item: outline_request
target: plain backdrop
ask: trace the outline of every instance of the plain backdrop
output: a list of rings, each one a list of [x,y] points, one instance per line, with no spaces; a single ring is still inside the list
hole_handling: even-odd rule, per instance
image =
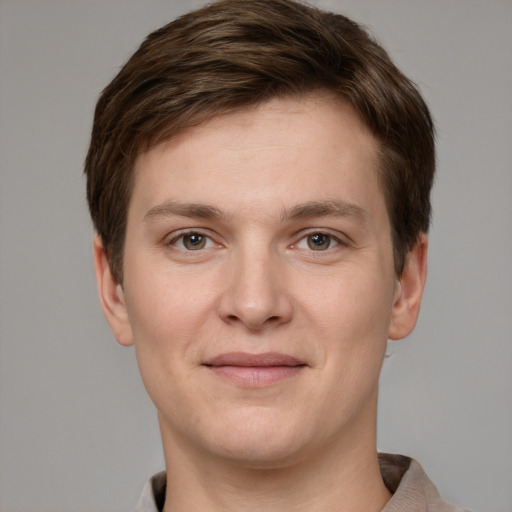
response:
[[[95,102],[100,92],[148,32],[198,5],[201,1],[135,0],[0,0],[0,512],[117,512],[133,510],[145,479],[164,467],[156,416],[139,378],[133,351],[116,345],[99,309],[93,277],[91,243],[93,234],[86,207],[82,172]],[[382,375],[378,442],[380,450],[411,455],[418,459],[446,498],[473,511],[510,512],[512,505],[512,6],[511,0],[324,0],[317,5],[345,13],[364,23],[389,51],[401,68],[416,81],[430,105],[438,126],[439,164],[434,196],[434,219],[431,234],[429,278],[421,317],[415,333],[406,340],[390,344]]]

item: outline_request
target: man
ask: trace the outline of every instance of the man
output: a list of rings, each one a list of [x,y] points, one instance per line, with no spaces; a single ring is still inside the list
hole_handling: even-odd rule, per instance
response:
[[[139,503],[139,511],[403,511],[450,511],[415,460],[376,453],[377,384],[388,340],[407,337],[416,323],[426,276],[430,196],[435,164],[433,125],[426,105],[412,83],[393,64],[385,52],[354,21],[288,0],[225,0],[188,14],[150,35],[104,91],[97,106],[86,168],[89,206],[97,234],[93,247],[101,306],[119,344],[134,345],[143,381],[158,411],[167,471],[150,480]]]

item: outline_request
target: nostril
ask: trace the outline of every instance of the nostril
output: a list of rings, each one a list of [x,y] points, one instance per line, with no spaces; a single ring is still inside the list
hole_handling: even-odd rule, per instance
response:
[[[237,279],[237,283],[226,288],[219,300],[217,312],[219,316],[224,322],[232,325],[243,324],[247,328],[254,331],[289,322],[292,315],[292,307],[289,297],[273,282],[269,284],[268,279],[259,279],[257,284],[245,278],[241,280]]]

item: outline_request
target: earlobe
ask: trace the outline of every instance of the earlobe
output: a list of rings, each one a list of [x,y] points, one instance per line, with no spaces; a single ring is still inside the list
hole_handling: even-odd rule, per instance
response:
[[[426,234],[422,234],[417,243],[407,256],[403,272],[396,286],[395,299],[393,306],[391,321],[388,335],[389,339],[395,340],[402,339],[412,332],[416,324],[418,318],[427,272],[427,264],[428,238]]]
[[[102,309],[106,319],[118,342],[124,346],[129,346],[133,344],[133,339],[132,332],[125,301],[124,293],[121,284],[116,281],[111,271],[101,237],[97,235],[94,240],[93,247],[95,272],[99,297]]]

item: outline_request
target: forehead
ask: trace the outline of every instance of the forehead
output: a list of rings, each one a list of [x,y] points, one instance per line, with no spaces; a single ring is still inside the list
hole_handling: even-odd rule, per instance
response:
[[[134,197],[146,210],[165,200],[180,200],[185,194],[189,200],[204,202],[213,199],[226,205],[236,205],[241,209],[248,207],[249,203],[275,201],[276,207],[293,207],[293,200],[300,202],[338,200],[340,195],[352,195],[352,202],[367,193],[382,195],[378,183],[378,143],[350,106],[336,99],[319,94],[300,98],[279,98],[239,112],[214,118],[140,154],[135,162],[135,178]]]

